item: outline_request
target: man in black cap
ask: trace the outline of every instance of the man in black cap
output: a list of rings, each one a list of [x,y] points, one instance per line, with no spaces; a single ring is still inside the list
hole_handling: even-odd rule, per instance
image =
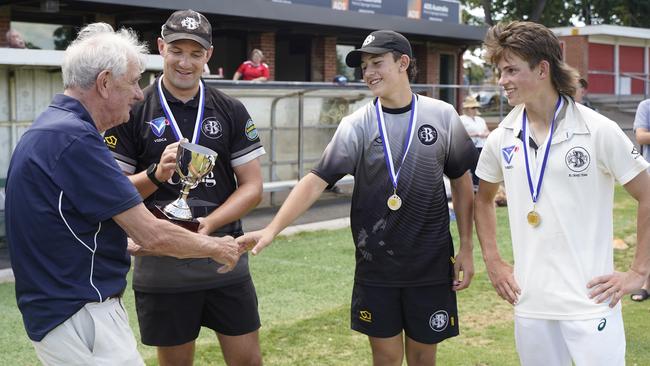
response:
[[[258,157],[265,153],[250,115],[240,102],[213,88],[205,86],[200,76],[213,51],[211,25],[203,15],[193,10],[182,10],[173,13],[162,27],[161,37],[157,41],[159,51],[164,61],[162,75],[144,91],[144,101],[134,105],[129,122],[107,132],[106,140],[116,160],[145,199],[146,204],[163,206],[179,196],[179,179],[174,173],[177,149],[180,141],[186,139],[216,151],[219,157],[213,170],[197,187],[191,190],[189,202],[194,216],[200,220],[199,233],[217,236],[230,235],[235,237],[243,234],[240,218],[259,203],[262,193],[262,176]],[[255,289],[251,279],[246,256],[242,256],[237,266],[228,274],[217,274],[218,264],[209,259],[193,260],[180,260],[168,257],[136,257],[133,285],[142,340],[144,344],[158,346],[158,360],[161,365],[192,365],[195,343],[202,325],[213,329],[217,334],[227,365],[258,365],[262,363],[258,335],[260,324]]]
[[[355,176],[351,213],[351,227],[356,249],[356,266],[351,311],[351,327],[369,337],[374,365],[401,365],[405,354],[409,365],[435,365],[436,345],[444,339],[458,335],[458,322],[455,291],[468,287],[473,274],[472,243],[472,213],[473,189],[469,170],[475,162],[476,150],[453,106],[438,100],[414,94],[411,90],[409,80],[416,72],[409,41],[399,33],[387,30],[371,32],[361,48],[350,52],[346,58],[347,66],[361,68],[364,81],[376,99],[343,119],[316,167],[297,184],[271,223],[266,228],[237,238],[240,245],[256,254],[268,246],[277,234],[311,206],[326,187],[333,185],[347,173]],[[443,174],[450,178],[460,240],[460,247],[456,256],[449,230],[449,216]]]

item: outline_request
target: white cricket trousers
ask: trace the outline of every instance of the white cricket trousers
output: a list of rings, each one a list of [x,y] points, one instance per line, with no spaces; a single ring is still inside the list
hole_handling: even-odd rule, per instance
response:
[[[573,361],[576,366],[625,366],[626,343],[623,320],[620,305],[606,317],[586,320],[554,320],[523,318],[515,315],[515,336],[516,346],[522,366],[571,366]]]

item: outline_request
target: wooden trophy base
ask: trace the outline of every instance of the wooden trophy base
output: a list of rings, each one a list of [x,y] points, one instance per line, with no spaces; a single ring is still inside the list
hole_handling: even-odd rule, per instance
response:
[[[168,216],[164,211],[163,207],[157,205],[153,205],[147,208],[154,214],[155,217],[169,221],[190,231],[194,232],[198,232],[199,225],[199,221],[195,219],[183,220],[185,219],[180,219]]]

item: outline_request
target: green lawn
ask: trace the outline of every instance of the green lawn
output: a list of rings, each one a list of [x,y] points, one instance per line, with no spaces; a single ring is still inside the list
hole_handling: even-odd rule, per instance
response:
[[[349,309],[354,263],[353,246],[349,229],[339,231],[307,233],[279,239],[261,254],[251,259],[251,268],[258,292],[262,322],[261,340],[265,365],[370,365],[370,353],[366,337],[349,329]],[[461,336],[443,342],[439,348],[439,365],[497,366],[519,365],[514,346],[511,306],[497,296],[488,280],[480,254],[479,244],[475,239],[475,259],[476,275],[470,288],[459,293]],[[16,307],[12,284],[2,284],[0,288],[0,365],[37,365],[37,360],[23,329],[20,316]],[[627,365],[650,365],[650,336],[647,331],[650,321],[650,302],[633,303],[626,296],[623,309],[626,327],[628,351]],[[616,252],[615,258],[617,269],[626,269],[635,251],[635,202],[619,187],[616,194],[615,217],[615,236],[625,240],[631,248]],[[223,361],[214,335],[204,329],[198,341],[196,365],[222,365]],[[500,225],[498,234],[502,255],[512,259],[506,210],[500,207],[497,212]],[[132,292],[126,291],[125,302],[130,312],[133,329],[137,333]],[[154,348],[140,346],[148,365],[156,365]],[[454,222],[451,231],[457,239]]]

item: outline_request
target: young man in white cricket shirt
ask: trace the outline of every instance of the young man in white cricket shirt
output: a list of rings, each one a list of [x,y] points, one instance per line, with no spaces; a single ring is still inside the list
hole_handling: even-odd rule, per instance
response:
[[[623,295],[641,286],[650,269],[650,244],[647,229],[650,225],[650,179],[646,170],[648,165],[616,123],[573,100],[578,74],[563,62],[560,44],[555,35],[543,25],[527,22],[499,23],[489,30],[485,40],[488,61],[497,66],[500,74],[499,84],[504,88],[510,105],[515,107],[488,138],[480,157],[476,172],[480,179],[476,201],[475,221],[488,274],[498,294],[514,306],[516,346],[522,365],[612,366],[625,364],[625,340],[620,301]],[[613,267],[612,230],[614,187],[616,180],[639,202],[637,228],[638,244],[636,254],[627,272],[616,272]],[[515,264],[514,268],[500,257],[497,247],[494,199],[501,181],[505,184]]]
[[[349,53],[345,62],[351,67],[361,67],[364,80],[375,97],[373,101],[343,119],[318,164],[295,187],[271,223],[265,229],[242,236],[238,242],[256,254],[269,245],[275,236],[311,206],[325,189],[347,174],[354,174],[355,182],[350,217],[357,258],[351,310],[351,326],[355,330],[368,335],[375,365],[401,365],[405,354],[409,365],[435,365],[436,345],[444,339],[458,335],[458,323],[455,291],[468,287],[473,273],[472,244],[472,185],[469,170],[476,156],[475,148],[452,106],[441,101],[414,94],[409,85],[409,72],[415,72],[410,42],[399,33],[383,30],[371,33],[360,48]],[[442,174],[450,178],[461,244],[456,257],[449,231],[449,215]]]

